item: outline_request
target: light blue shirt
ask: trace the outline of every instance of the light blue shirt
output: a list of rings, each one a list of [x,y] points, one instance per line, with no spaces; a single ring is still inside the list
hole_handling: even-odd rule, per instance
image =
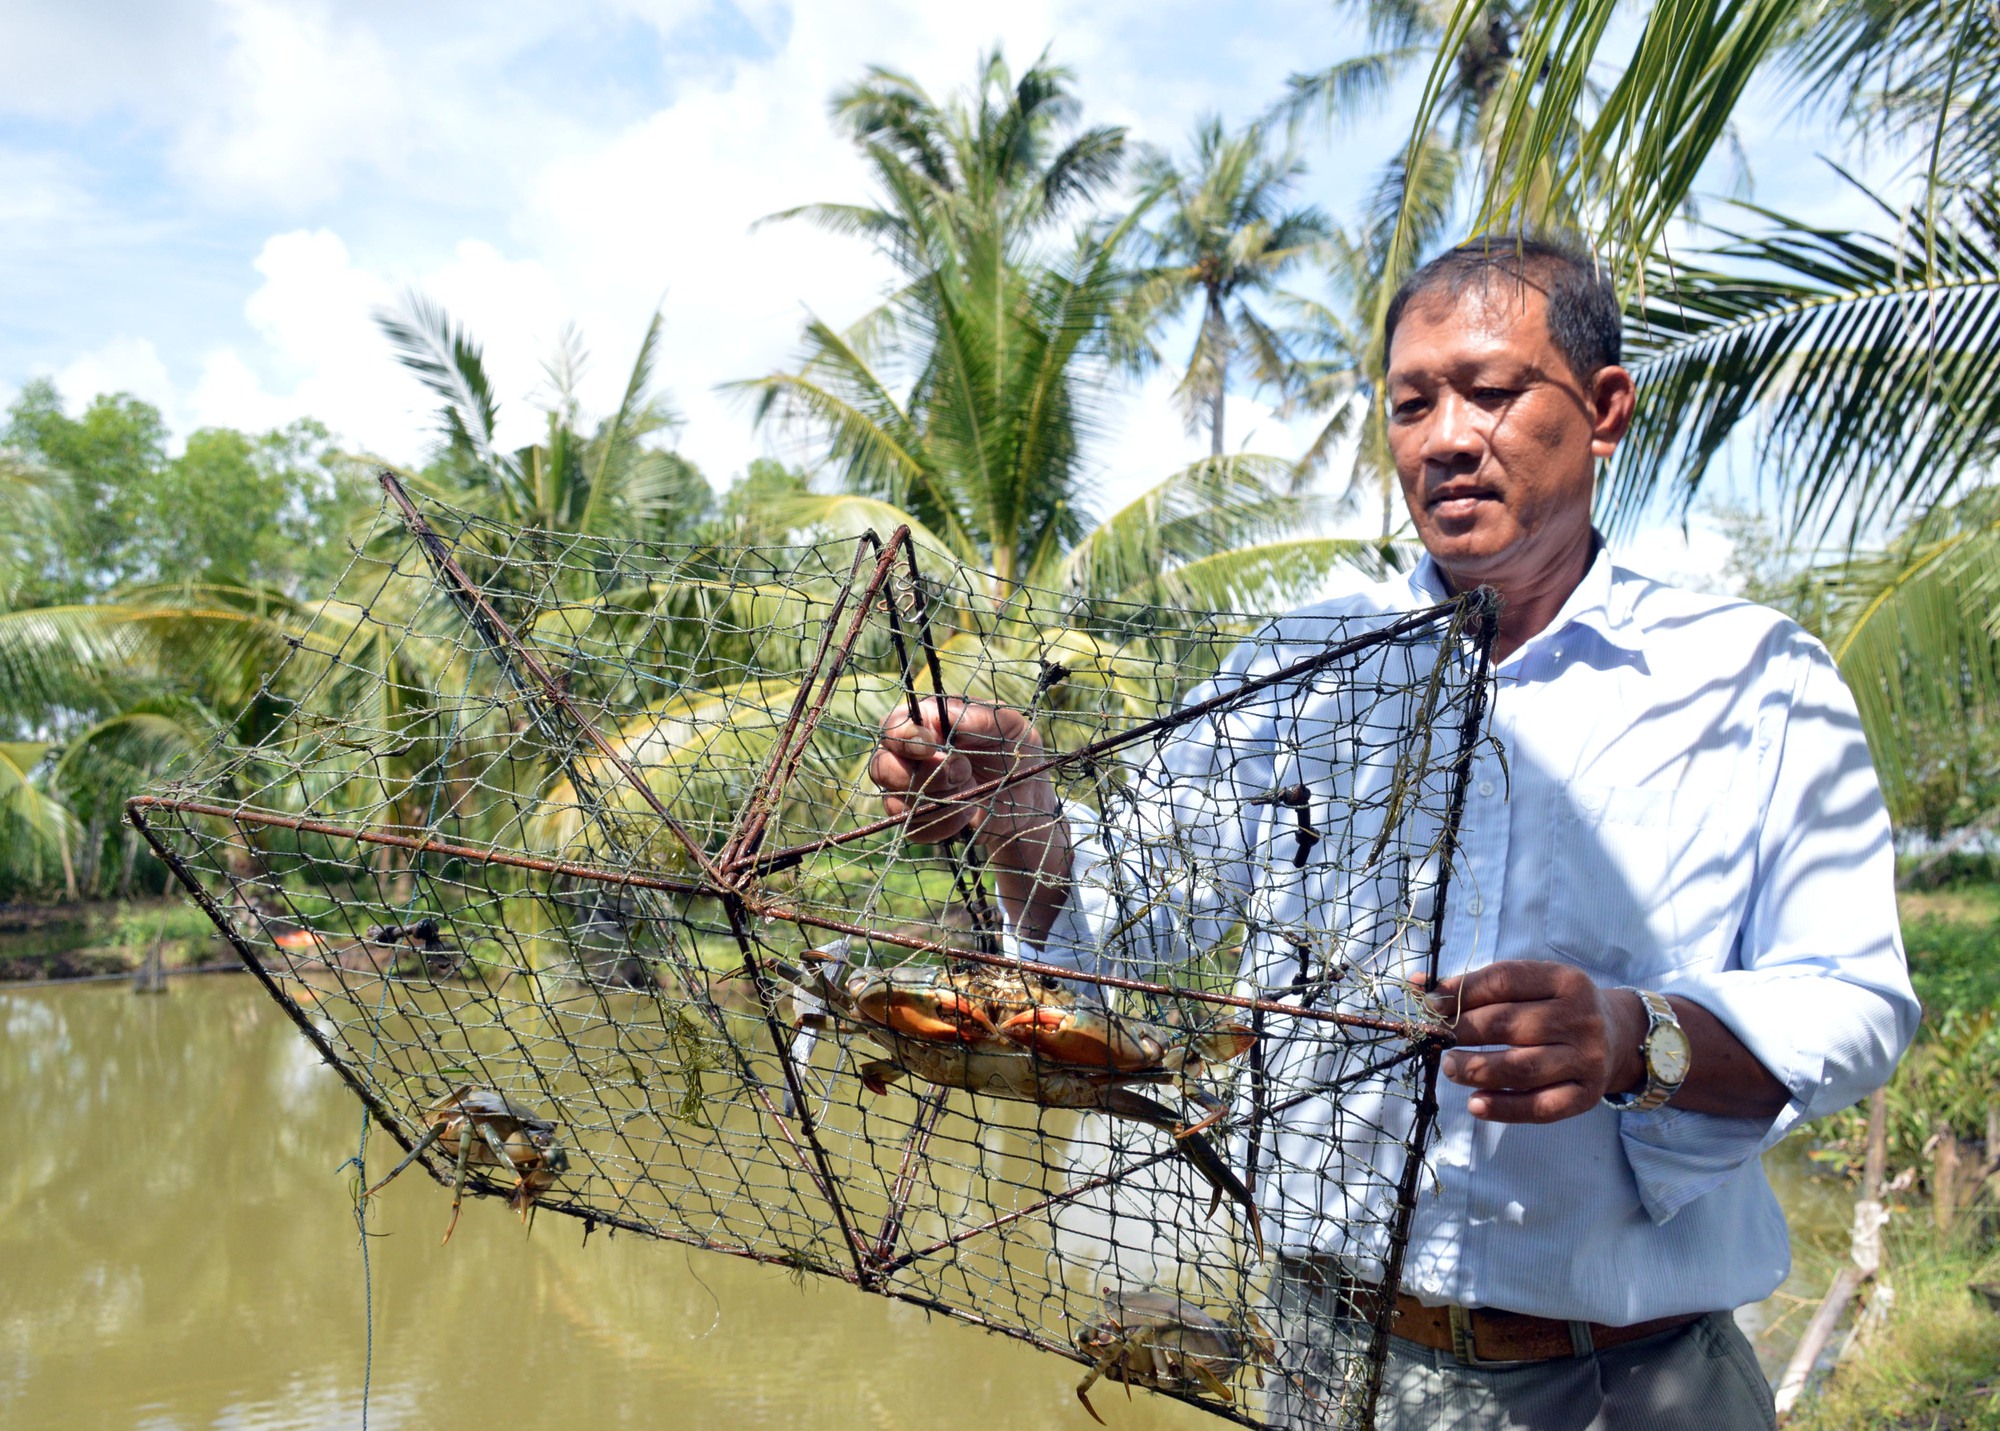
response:
[[[1441,1113],[1418,1198],[1402,1284],[1424,1300],[1615,1324],[1740,1306],[1771,1294],[1789,1272],[1788,1232],[1758,1156],[1800,1122],[1850,1105],[1886,1081],[1919,1019],[1898,934],[1891,833],[1852,699],[1825,649],[1793,622],[1757,605],[1681,591],[1618,567],[1603,550],[1551,626],[1495,666],[1488,732],[1473,761],[1448,886],[1440,972],[1450,975],[1500,960],[1565,960],[1601,982],[1679,994],[1713,1012],[1785,1086],[1790,1101],[1775,1120],[1730,1119],[1667,1108],[1643,1114],[1600,1108],[1553,1125],[1504,1125],[1472,1119],[1464,1087],[1440,1081]],[[1428,950],[1443,781],[1422,793],[1423,813],[1400,816],[1383,857],[1361,860],[1393,804],[1389,751],[1417,693],[1384,694],[1419,667],[1388,649],[1347,679],[1284,688],[1179,733],[1143,765],[1128,801],[1099,818],[1072,805],[1073,888],[1040,957],[1083,969],[1159,978],[1164,967],[1242,940],[1240,991],[1282,998],[1303,945],[1354,970],[1327,1006],[1377,1010],[1401,997]],[[1273,1249],[1334,1253],[1363,1278],[1382,1275],[1383,1213],[1411,1115],[1408,1080],[1386,1075],[1283,1110],[1263,1136],[1256,1194]],[[1231,658],[1216,689],[1314,652],[1335,632],[1442,601],[1445,588],[1428,558],[1411,574],[1283,618]],[[1299,1019],[1265,1042],[1271,1090],[1280,1094],[1355,1066],[1368,1054]],[[1323,846],[1298,860],[1294,812],[1253,798],[1296,782],[1312,790]]]

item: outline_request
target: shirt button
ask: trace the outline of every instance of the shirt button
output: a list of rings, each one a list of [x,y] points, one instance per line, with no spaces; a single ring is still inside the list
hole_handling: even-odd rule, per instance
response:
[[[1475,917],[1483,915],[1484,909],[1484,901],[1480,896],[1475,896],[1468,902],[1468,912]]]
[[[1491,780],[1481,780],[1477,786],[1477,794],[1483,798],[1489,798],[1494,794],[1495,786]]]

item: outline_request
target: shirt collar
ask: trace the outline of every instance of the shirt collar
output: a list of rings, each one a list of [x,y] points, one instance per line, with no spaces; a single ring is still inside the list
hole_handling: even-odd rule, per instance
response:
[[[1632,596],[1627,583],[1616,579],[1615,563],[1601,534],[1595,534],[1595,555],[1583,578],[1546,629],[1526,644],[1531,647],[1573,625],[1591,630],[1608,644],[1622,650],[1637,651],[1643,646],[1632,611]],[[1450,594],[1442,572],[1427,552],[1409,575],[1412,589],[1436,603],[1449,599]]]

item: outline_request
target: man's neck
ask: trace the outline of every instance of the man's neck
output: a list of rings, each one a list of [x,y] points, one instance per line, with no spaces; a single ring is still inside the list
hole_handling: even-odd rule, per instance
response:
[[[1501,661],[1549,627],[1589,571],[1599,548],[1595,532],[1589,531],[1580,543],[1572,544],[1559,558],[1518,575],[1511,572],[1476,578],[1457,574],[1440,562],[1436,565],[1453,595],[1483,585],[1493,588],[1501,600],[1499,627],[1492,653],[1494,661]]]

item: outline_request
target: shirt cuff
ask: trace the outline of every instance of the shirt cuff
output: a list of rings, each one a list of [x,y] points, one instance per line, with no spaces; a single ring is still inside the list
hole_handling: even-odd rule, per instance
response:
[[[1789,1104],[1775,1119],[1733,1118],[1666,1107],[1642,1113],[1621,1113],[1621,1141],[1645,1210],[1655,1225],[1666,1223],[1687,1204],[1722,1185],[1781,1138],[1798,1120],[1797,1104]]]

